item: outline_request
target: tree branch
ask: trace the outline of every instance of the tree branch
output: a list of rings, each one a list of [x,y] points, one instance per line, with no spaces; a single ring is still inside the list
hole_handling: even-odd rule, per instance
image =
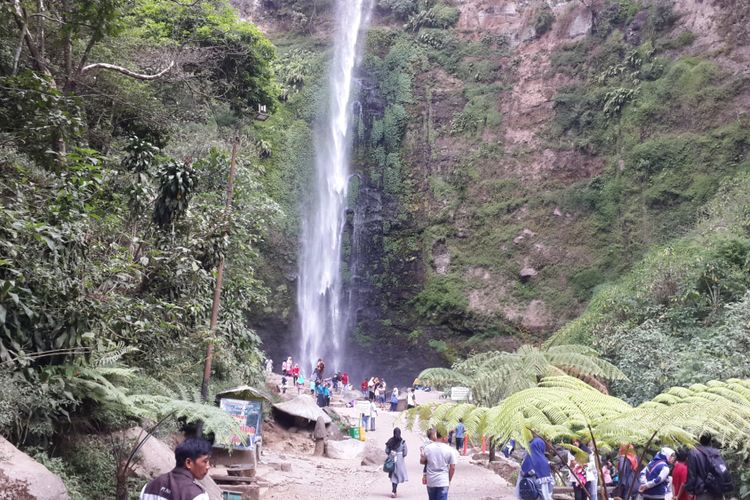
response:
[[[97,34],[93,34],[90,38],[84,51],[79,63],[76,71],[77,75],[82,74],[84,66],[88,59],[88,57],[93,47],[98,40]]]
[[[26,13],[21,5],[20,0],[13,0],[12,4],[14,17],[18,26],[21,31],[21,35],[25,41],[32,58],[35,68],[47,76],[52,76],[40,54],[40,52],[29,31]]]
[[[137,73],[120,66],[104,63],[96,63],[88,65],[82,68],[80,72],[81,75],[93,70],[104,69],[118,72],[135,79],[144,80],[152,80],[160,78],[168,72],[174,66],[175,62],[171,61],[168,66],[159,72],[154,74],[147,74]]]
[[[14,76],[17,74],[20,58],[24,44],[26,31],[27,31],[26,24],[24,23],[21,28],[20,33],[18,44],[14,56],[14,61],[11,75]]]

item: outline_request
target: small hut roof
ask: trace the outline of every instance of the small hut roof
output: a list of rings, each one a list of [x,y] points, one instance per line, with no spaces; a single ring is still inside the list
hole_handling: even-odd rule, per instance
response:
[[[332,423],[331,417],[324,412],[309,395],[299,395],[293,399],[272,405],[273,407],[280,411],[296,417],[301,417],[313,421],[317,421],[318,417],[323,417],[325,424]]]
[[[268,401],[272,401],[271,395],[263,391],[248,385],[239,386],[227,389],[216,394],[216,398],[217,405],[221,398],[227,398],[245,400],[263,399]]]

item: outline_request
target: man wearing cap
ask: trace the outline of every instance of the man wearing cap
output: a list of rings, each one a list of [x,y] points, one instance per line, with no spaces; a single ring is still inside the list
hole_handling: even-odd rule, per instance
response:
[[[674,462],[676,454],[674,450],[665,446],[659,451],[649,463],[647,467],[642,470],[640,474],[640,484],[639,491],[644,499],[663,500],[669,492],[669,483],[670,465]]]

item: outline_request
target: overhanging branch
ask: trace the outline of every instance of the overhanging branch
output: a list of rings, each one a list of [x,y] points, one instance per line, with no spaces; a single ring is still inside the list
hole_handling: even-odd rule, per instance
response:
[[[96,63],[88,65],[82,68],[80,72],[81,75],[85,74],[90,71],[101,69],[114,71],[139,80],[152,80],[160,78],[168,72],[174,66],[175,62],[171,61],[167,67],[155,74],[147,74],[137,73],[120,66],[104,63]]]

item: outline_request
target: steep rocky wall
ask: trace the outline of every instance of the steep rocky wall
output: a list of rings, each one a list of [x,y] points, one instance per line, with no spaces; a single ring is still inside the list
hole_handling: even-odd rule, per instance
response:
[[[650,245],[667,241],[692,225],[702,203],[739,161],[700,163],[726,134],[736,134],[737,159],[746,157],[746,146],[740,132],[721,131],[744,116],[749,101],[745,82],[750,73],[746,23],[749,7],[740,0],[679,0],[675,2],[624,0],[450,0],[436,1],[437,5],[458,9],[457,22],[448,28],[406,27],[408,21],[383,8],[376,9],[361,77],[360,107],[361,117],[355,149],[358,206],[352,210],[349,229],[352,233],[359,213],[360,242],[348,252],[354,310],[353,348],[377,367],[380,359],[404,359],[404,374],[435,362],[434,352],[446,359],[474,349],[510,348],[520,342],[540,340],[580,313],[596,285],[619,277]],[[397,141],[380,136],[387,115],[401,105],[409,117]],[[674,148],[681,143],[676,158],[648,158],[663,163],[642,174],[637,171],[649,151]],[[602,112],[613,92],[626,98],[614,112]],[[319,21],[312,30],[319,41],[328,37],[330,25]],[[265,10],[270,29],[283,30],[284,22]],[[704,116],[689,116],[689,109],[711,100]],[[398,73],[408,75],[395,84],[406,94],[396,97],[391,84]],[[674,100],[673,107],[655,108],[659,100]],[[688,165],[670,175],[666,165]]]

